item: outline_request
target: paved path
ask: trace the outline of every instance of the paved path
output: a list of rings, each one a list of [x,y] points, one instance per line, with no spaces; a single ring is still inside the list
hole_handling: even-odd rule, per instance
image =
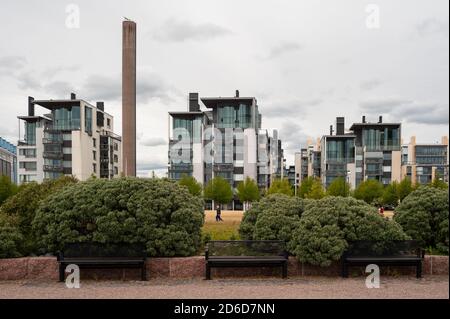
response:
[[[208,281],[199,279],[187,280],[166,280],[158,279],[145,282],[133,281],[124,282],[120,281],[82,281],[80,289],[67,289],[63,283],[31,281],[0,281],[0,298],[166,298],[170,299],[187,298],[315,298],[381,298],[385,299],[394,298],[449,298],[449,281],[448,276],[428,276],[420,280],[405,276],[403,277],[381,277],[381,287],[377,289],[369,289],[365,287],[365,277],[343,279],[341,278],[311,277],[294,278],[283,280],[275,278],[253,279],[219,279]]]

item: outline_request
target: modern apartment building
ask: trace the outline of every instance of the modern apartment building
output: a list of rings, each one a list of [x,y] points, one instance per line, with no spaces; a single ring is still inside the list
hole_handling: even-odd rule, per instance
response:
[[[378,122],[374,123],[365,122],[367,117],[363,116],[362,123],[355,123],[349,128],[356,137],[355,141],[356,163],[356,185],[365,180],[374,179],[385,185],[389,184],[394,181],[401,181],[401,123],[383,123],[383,119],[380,115]]]
[[[267,130],[261,128],[262,117],[258,109],[256,97],[240,97],[238,90],[234,97],[204,97],[199,99],[207,110],[201,112],[198,93],[189,93],[189,110],[185,112],[169,112],[169,179],[178,180],[185,174],[193,177],[204,186],[213,177],[220,176],[225,179],[234,187],[247,177],[254,179],[261,189],[268,188],[274,174],[281,174],[281,166],[283,162],[281,144],[276,131],[270,137]]]
[[[71,175],[81,180],[85,180],[92,176],[100,178],[109,178],[118,177],[122,172],[122,156],[121,137],[114,134],[113,117],[104,111],[104,102],[99,102],[94,106],[82,99],[77,99],[73,92],[70,99],[64,100],[36,100],[32,97],[28,97],[28,115],[19,117],[19,134],[22,138],[18,143],[18,169],[19,183],[25,183],[33,181],[40,182],[46,179],[54,179],[64,175]],[[35,106],[40,106],[46,113],[42,115],[36,115]],[[23,124],[23,138],[20,132]]]
[[[412,136],[409,144],[402,146],[402,177],[409,177],[414,184],[427,184],[433,182],[437,177],[448,184],[449,179],[448,173],[449,169],[448,136],[443,136],[440,143],[416,144],[416,136]]]
[[[6,176],[10,178],[13,183],[17,183],[17,155],[16,146],[10,143],[4,139],[0,137],[0,176]]]
[[[336,117],[336,134],[334,134],[333,126],[330,126],[330,134],[322,137],[321,142],[321,155],[320,159],[321,165],[321,179],[324,186],[327,187],[337,178],[344,178],[352,187],[356,186],[356,175],[355,147],[356,135],[352,133],[345,133],[345,122],[343,117]]]

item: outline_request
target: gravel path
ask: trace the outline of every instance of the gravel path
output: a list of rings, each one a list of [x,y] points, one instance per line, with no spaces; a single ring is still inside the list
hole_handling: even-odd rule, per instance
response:
[[[237,298],[241,299],[252,298],[350,298],[354,299],[369,298],[449,298],[449,276],[428,276],[419,280],[412,277],[381,277],[381,287],[377,289],[369,289],[365,287],[365,277],[343,279],[339,278],[313,277],[294,278],[283,280],[274,278],[254,279],[218,279],[207,281],[199,279],[185,280],[170,280],[154,279],[146,282],[132,281],[125,282],[119,281],[83,281],[79,289],[67,289],[64,283],[32,281],[0,281],[0,298],[151,298],[165,298],[169,299],[190,298]]]

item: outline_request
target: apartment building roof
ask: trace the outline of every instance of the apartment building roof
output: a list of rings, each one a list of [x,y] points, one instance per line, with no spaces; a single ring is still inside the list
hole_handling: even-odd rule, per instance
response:
[[[204,97],[200,99],[207,108],[213,108],[217,106],[217,102],[230,102],[243,101],[252,102],[257,99],[254,97]]]
[[[401,126],[401,123],[372,123],[369,122],[365,123],[353,123],[351,127],[350,126],[350,130],[355,130],[353,129],[359,128],[371,126]]]

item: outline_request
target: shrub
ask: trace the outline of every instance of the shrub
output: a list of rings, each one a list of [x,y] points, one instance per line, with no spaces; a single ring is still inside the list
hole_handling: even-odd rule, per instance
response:
[[[241,238],[251,240],[284,240],[288,242],[291,240],[293,230],[299,225],[300,219],[304,209],[305,200],[297,197],[292,197],[282,194],[273,194],[263,198],[258,202],[254,203],[252,208],[245,212],[240,226],[239,231]]]
[[[10,177],[4,176],[5,175],[0,175],[0,206],[10,197],[17,193],[18,187],[11,181]]]
[[[17,193],[4,202],[0,209],[0,216],[3,215],[10,220],[10,225],[16,227],[21,234],[23,242],[22,242],[16,246],[20,247],[21,255],[27,255],[32,253],[36,253],[36,239],[32,233],[31,224],[35,216],[37,210],[41,202],[51,194],[60,190],[67,186],[77,182],[76,178],[64,176],[58,179],[46,181],[40,184],[36,183],[32,183],[21,185]]]
[[[429,247],[436,248],[440,251],[448,254],[449,246],[449,207],[448,190],[427,186],[422,186],[407,196],[395,210],[394,219],[403,227],[404,231],[414,239],[421,242],[422,247],[427,248]]]
[[[196,253],[201,245],[201,229],[204,219],[203,200],[190,194],[187,188],[166,179],[151,179],[122,178],[110,180],[93,179],[70,186],[58,193],[50,196],[42,203],[33,222],[33,229],[40,240],[40,246],[46,251],[54,253],[70,242],[131,243],[145,243],[149,256],[188,256]]]
[[[13,218],[4,215],[0,215],[0,258],[6,258],[21,257],[21,251],[20,244],[23,240],[23,237],[18,228],[11,219]]]
[[[317,201],[309,202],[305,205],[305,210],[300,220],[299,226],[295,230],[292,235],[292,240],[289,245],[294,253],[300,261],[309,263],[315,265],[328,266],[334,261],[339,259],[348,245],[348,241],[363,240],[400,240],[408,238],[401,228],[396,222],[385,219],[378,214],[375,208],[360,200],[355,199],[351,197],[332,197],[330,196]]]

